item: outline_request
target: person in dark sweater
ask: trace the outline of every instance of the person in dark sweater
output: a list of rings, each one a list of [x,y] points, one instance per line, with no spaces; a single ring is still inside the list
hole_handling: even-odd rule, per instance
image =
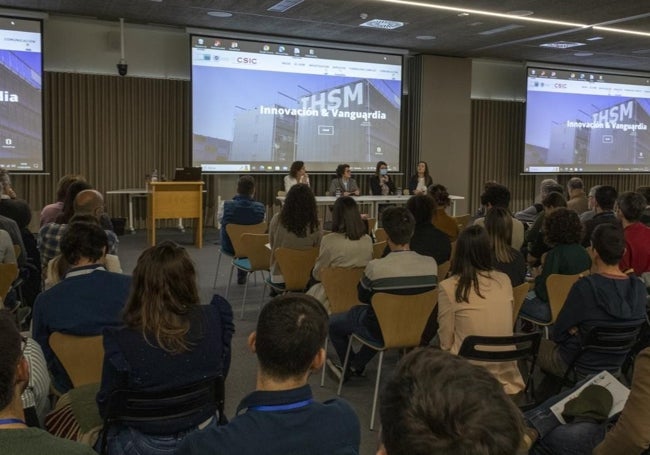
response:
[[[338,398],[331,399],[323,403],[315,401],[308,382],[309,374],[322,368],[325,356],[324,345],[327,332],[328,315],[322,305],[313,297],[295,293],[277,297],[264,306],[259,316],[256,329],[248,338],[249,349],[257,356],[258,363],[256,391],[245,397],[239,404],[236,417],[227,425],[218,427],[212,426],[200,431],[189,434],[181,443],[175,453],[179,455],[197,455],[210,454],[231,455],[273,455],[298,454],[321,455],[355,455],[359,454],[360,426],[356,413],[348,403]]]
[[[628,325],[642,324],[645,319],[647,292],[644,285],[637,277],[626,275],[617,267],[625,248],[625,243],[622,229],[618,226],[606,223],[596,227],[592,233],[590,253],[595,265],[595,273],[580,279],[573,285],[552,329],[551,340],[541,340],[538,362],[543,371],[561,377],[569,364],[580,349],[580,337],[590,327],[608,325]],[[582,356],[580,362],[586,370],[578,372],[587,375],[614,368],[621,365],[624,359],[618,354],[609,354],[589,352]]]
[[[232,310],[229,303],[216,294],[209,305],[201,305],[197,288],[195,268],[186,250],[170,241],[165,241],[142,252],[133,273],[133,284],[123,315],[123,327],[104,330],[104,359],[101,386],[96,398],[100,416],[105,417],[111,392],[120,388],[138,391],[169,391],[220,375],[226,376],[230,365],[230,345],[234,329]],[[171,453],[183,436],[203,425],[215,425],[216,406],[207,408],[203,412],[157,422],[141,422],[115,426],[108,435],[109,454],[127,455],[147,453],[153,455]]]
[[[618,194],[615,187],[604,185],[597,188],[594,195],[594,216],[590,219],[584,222],[584,233],[582,245],[587,248],[590,244],[591,235],[596,226],[604,223],[615,224],[620,226],[620,222],[617,218],[614,209]]]

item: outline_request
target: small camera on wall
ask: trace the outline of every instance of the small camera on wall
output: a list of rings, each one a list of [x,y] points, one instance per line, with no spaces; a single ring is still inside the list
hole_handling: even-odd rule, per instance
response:
[[[124,59],[120,59],[119,63],[116,65],[118,70],[118,74],[121,76],[127,76],[128,66],[125,60]]]

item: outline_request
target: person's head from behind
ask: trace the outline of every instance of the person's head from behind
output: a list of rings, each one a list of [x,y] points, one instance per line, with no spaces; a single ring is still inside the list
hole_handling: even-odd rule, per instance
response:
[[[603,223],[596,226],[593,231],[591,237],[591,252],[595,262],[599,259],[606,265],[614,266],[618,265],[624,254],[626,245],[625,244],[624,233],[622,227],[611,223]]]
[[[75,213],[75,200],[78,194],[82,191],[92,189],[92,186],[84,180],[77,180],[69,185],[63,204],[63,212],[57,218],[57,223],[68,223],[69,221]]]
[[[194,264],[185,249],[170,241],[164,241],[157,245],[149,248],[141,254],[133,271],[131,290],[124,311],[123,321],[130,328],[140,330],[150,342],[154,341],[163,349],[172,353],[188,351],[191,347],[185,337],[190,327],[189,313],[200,304]]]
[[[309,372],[321,368],[324,361],[325,354],[323,347],[328,332],[328,316],[323,306],[314,298],[305,294],[295,293],[290,293],[275,298],[265,305],[260,313],[257,323],[256,331],[249,336],[249,346],[257,355],[261,374],[276,381],[299,380],[306,380]]]
[[[92,215],[98,218],[101,216],[104,211],[104,200],[102,194],[98,191],[91,189],[87,189],[78,193],[74,201],[74,214],[87,215]]]
[[[569,195],[571,195],[577,192],[583,192],[584,190],[584,185],[582,179],[578,177],[572,177],[567,183],[567,188]]]
[[[382,444],[376,455],[516,455],[524,431],[520,412],[503,390],[502,385],[484,367],[471,364],[467,360],[440,350],[428,348],[418,348],[403,357],[383,390],[379,412],[382,426],[380,438]]]
[[[305,168],[305,163],[302,161],[294,161],[290,166],[289,175],[293,178],[297,180],[301,173],[304,174]]]
[[[544,179],[540,184],[540,197],[543,199],[546,195],[552,191],[556,191],[554,188],[558,187],[563,188],[558,184],[556,180],[552,179]],[[560,192],[564,191],[560,189],[559,193]]]
[[[62,236],[60,244],[61,255],[70,266],[77,266],[98,263],[102,262],[108,249],[108,238],[106,233],[97,223],[87,222],[77,218],[74,222],[70,223]]]
[[[484,225],[488,235],[492,249],[497,260],[501,262],[511,262],[512,256],[510,252],[510,247],[512,239],[512,218],[508,210],[502,207],[494,207],[486,212]]]
[[[337,199],[333,207],[332,214],[332,232],[344,234],[349,240],[357,240],[367,233],[366,227],[362,219],[356,201],[351,197],[345,196]]]
[[[646,202],[646,206],[650,206],[650,186],[642,186],[638,188],[634,191],[640,194],[644,197]]]
[[[11,198],[15,198],[16,196],[12,186],[10,176],[8,171],[4,168],[0,167],[0,192],[10,197]]]
[[[447,207],[451,205],[451,200],[447,189],[444,185],[438,184],[433,184],[428,187],[428,194],[434,199],[436,203],[436,207]]]
[[[544,208],[544,212],[548,213],[553,210],[560,207],[567,207],[567,203],[565,199],[561,193],[554,191],[552,191],[545,196],[542,200],[542,205]]]
[[[406,206],[413,216],[416,225],[420,225],[431,224],[436,208],[436,204],[433,198],[427,195],[422,194],[413,196],[408,200]]]
[[[607,185],[603,185],[598,188],[595,192],[595,201],[600,211],[609,211],[613,210],[618,196],[616,189],[612,186]]]
[[[595,197],[596,191],[603,185],[596,185],[592,187],[591,187],[588,194],[588,206],[590,210],[594,210],[596,205],[596,201]]]
[[[378,161],[376,165],[376,175],[387,175],[388,171],[388,167],[386,162],[382,161]]]
[[[70,185],[77,181],[82,181],[85,179],[81,175],[75,174],[69,174],[63,176],[59,181],[56,195],[57,199],[57,202],[64,202],[68,189]]]
[[[255,190],[255,181],[253,177],[249,175],[244,175],[239,178],[237,186],[237,194],[245,196],[253,197]]]
[[[306,237],[308,233],[318,230],[319,225],[317,209],[315,197],[310,187],[305,184],[296,184],[291,187],[286,196],[280,215],[280,222],[288,231],[293,233],[299,237]]]
[[[454,255],[452,259],[450,270],[451,275],[457,275],[459,278],[455,293],[455,300],[458,302],[468,302],[470,293],[473,288],[477,295],[482,297],[479,287],[478,275],[482,272],[493,270],[491,246],[489,237],[485,228],[479,225],[472,225],[461,231],[456,242],[456,247]]]
[[[15,321],[15,316],[9,311],[5,309],[0,309],[0,413],[13,407],[16,412],[22,412],[22,403],[20,399],[20,394],[22,390],[27,384],[29,376],[29,369],[27,363],[22,353],[22,345],[23,341]]]
[[[617,215],[624,218],[627,222],[632,223],[639,221],[646,207],[646,202],[644,197],[640,194],[636,192],[624,192],[618,197],[616,205],[617,207]]]
[[[415,224],[415,219],[409,210],[403,207],[388,207],[382,214],[382,221],[383,227],[388,237],[389,245],[391,243],[396,246],[408,245],[414,232]]]
[[[583,232],[581,223],[579,217],[575,211],[564,207],[559,207],[545,216],[543,225],[544,239],[547,244],[554,246],[562,244],[569,244],[580,243]]]
[[[336,176],[339,178],[349,178],[351,174],[350,166],[347,164],[339,164],[336,169]]]
[[[493,184],[486,187],[484,191],[481,195],[481,204],[489,208],[494,207],[499,207],[508,208],[510,202],[511,194],[509,190],[506,186],[499,184]]]

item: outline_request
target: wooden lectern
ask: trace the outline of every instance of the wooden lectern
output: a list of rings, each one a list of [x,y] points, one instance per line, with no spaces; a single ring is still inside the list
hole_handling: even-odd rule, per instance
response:
[[[202,199],[204,181],[175,182],[152,182],[148,184],[147,207],[147,236],[150,246],[156,245],[156,219],[182,218],[196,218],[195,237],[195,244],[196,248],[202,248],[203,234],[203,208]]]

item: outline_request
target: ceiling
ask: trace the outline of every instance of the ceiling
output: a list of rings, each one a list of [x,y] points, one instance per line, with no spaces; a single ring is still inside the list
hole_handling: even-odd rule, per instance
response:
[[[122,16],[127,23],[138,23],[214,29],[303,39],[406,49],[415,54],[427,54],[557,63],[650,72],[650,0],[443,0],[439,3],[429,0],[400,1],[304,0],[285,12],[267,11],[280,0],[22,0],[0,1],[0,6],[16,9],[42,11],[54,15],[70,15],[106,20],[117,20]],[[403,22],[405,26],[392,30],[375,29],[358,26],[363,22],[362,15],[367,15],[367,19],[381,19]],[[499,13],[512,13],[514,17],[496,17],[472,12],[463,15],[461,9],[477,9]],[[547,48],[539,45],[558,41],[581,43],[584,45],[568,48]],[[645,33],[640,35],[598,30],[591,26],[603,26]],[[530,21],[530,19],[548,19],[570,23],[561,25]],[[229,18],[214,17],[207,14],[212,11],[232,13]],[[450,6],[459,10],[434,9],[426,7],[434,4]],[[423,40],[415,38],[424,34],[436,39]],[[533,15],[519,16],[517,11],[527,11]]]

